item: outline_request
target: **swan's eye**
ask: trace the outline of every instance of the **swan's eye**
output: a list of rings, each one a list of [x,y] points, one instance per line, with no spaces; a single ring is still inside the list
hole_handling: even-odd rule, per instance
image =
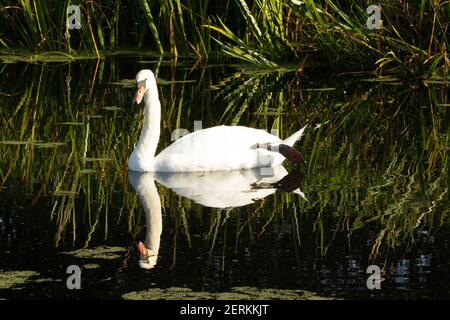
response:
[[[135,101],[138,105],[142,100],[143,96],[146,90],[145,83],[146,80],[142,80],[137,83],[137,89],[135,95]]]
[[[137,83],[136,87],[138,88],[136,89],[144,89],[144,91],[146,87],[145,83],[146,85],[146,79],[145,79],[143,80],[142,80],[138,82]]]

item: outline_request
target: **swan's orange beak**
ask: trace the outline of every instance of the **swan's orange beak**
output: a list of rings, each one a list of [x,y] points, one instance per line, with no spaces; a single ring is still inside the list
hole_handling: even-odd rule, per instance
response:
[[[142,100],[144,92],[145,92],[145,87],[143,85],[139,85],[137,91],[136,89],[135,98],[135,102],[136,104],[140,104]]]

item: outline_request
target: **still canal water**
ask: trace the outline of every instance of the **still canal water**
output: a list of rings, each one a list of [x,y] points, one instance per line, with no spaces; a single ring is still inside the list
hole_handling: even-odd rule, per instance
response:
[[[310,299],[319,298],[450,298],[449,158],[450,124],[448,84],[437,81],[419,83],[391,78],[375,79],[369,74],[338,74],[323,67],[301,71],[288,68],[274,72],[266,72],[229,65],[202,65],[190,60],[175,62],[146,54],[139,56],[112,56],[102,60],[84,60],[68,62],[30,62],[4,60],[1,65],[0,114],[0,298],[10,299],[151,298],[245,298]],[[200,125],[204,128],[221,124],[242,125],[276,131],[283,139],[307,124],[305,135],[296,145],[307,162],[298,168],[287,162],[266,177],[255,171],[175,175],[136,174],[127,171],[127,159],[139,137],[142,124],[142,106],[133,105],[135,73],[144,67],[157,73],[162,110],[160,150],[169,145],[176,128],[183,128],[191,132]],[[145,240],[160,248],[151,269],[140,269],[136,243]],[[366,268],[371,265],[379,265],[383,281],[379,290],[368,290]],[[67,270],[70,265],[81,266],[81,290],[67,290]]]

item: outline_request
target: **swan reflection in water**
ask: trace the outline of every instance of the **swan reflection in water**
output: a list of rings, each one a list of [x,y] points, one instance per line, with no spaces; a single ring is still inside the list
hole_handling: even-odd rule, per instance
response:
[[[155,184],[155,180],[176,193],[206,207],[219,208],[239,207],[251,204],[268,196],[279,190],[285,192],[293,192],[306,200],[305,196],[298,188],[301,182],[302,174],[298,171],[287,172],[283,165],[274,167],[259,168],[235,171],[168,173],[156,172],[139,172],[129,171],[129,180],[138,195],[145,212],[146,222],[146,234],[144,243],[139,242],[138,246],[139,256],[139,267],[146,269],[151,269],[156,265],[159,251],[162,228],[161,201]]]

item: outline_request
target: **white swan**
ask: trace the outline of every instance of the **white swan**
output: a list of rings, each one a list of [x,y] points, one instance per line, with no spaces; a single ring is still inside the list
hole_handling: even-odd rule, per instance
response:
[[[155,157],[156,150],[160,134],[161,107],[158,95],[156,80],[152,70],[140,70],[136,76],[137,88],[134,101],[139,104],[144,99],[145,103],[144,124],[139,141],[129,158],[128,163],[129,170],[143,172],[183,172],[216,171],[246,169],[260,167],[267,167],[279,165],[287,158],[295,162],[301,162],[302,158],[299,152],[292,148],[293,144],[301,137],[306,126],[284,140],[263,130],[256,129],[240,126],[218,126],[196,131],[179,139],[165,149]]]

